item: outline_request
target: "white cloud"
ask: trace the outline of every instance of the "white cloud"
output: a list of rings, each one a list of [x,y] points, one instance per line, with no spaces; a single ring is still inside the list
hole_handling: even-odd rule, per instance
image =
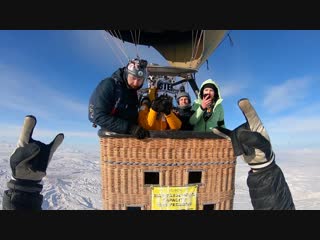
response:
[[[78,137],[93,138],[97,138],[97,136],[96,132],[82,131],[63,131],[63,133],[65,136],[66,137]],[[52,137],[52,138],[58,134],[58,132],[53,130],[43,129],[38,129],[38,127],[35,131],[34,136],[38,136],[40,138]]]
[[[316,102],[314,103],[310,103],[302,108],[297,109],[296,115],[297,114],[299,114],[301,116],[311,116],[320,115],[320,102]]]
[[[114,55],[104,38],[103,31],[101,30],[84,30],[78,31],[70,31],[73,45],[69,46],[82,58],[99,65],[102,68],[106,68],[110,64],[115,65],[115,59],[119,65],[119,61],[115,58],[113,60]]]
[[[0,128],[0,133],[1,139],[11,138],[15,138],[18,139],[22,126],[10,125],[2,125],[1,123]]]
[[[25,113],[31,114],[48,119],[50,118],[54,118],[57,113],[65,112],[71,115],[86,115],[87,111],[87,104],[83,104],[76,101],[76,100],[64,95],[59,91],[49,87],[43,84],[44,82],[48,82],[44,76],[33,74],[13,66],[7,66],[2,66],[2,70],[0,73],[1,84],[0,93],[0,105],[3,109],[16,110]]]
[[[140,46],[125,42],[123,42],[107,33],[106,31],[102,30],[88,31],[90,30],[82,30],[80,31],[73,31],[75,43],[73,47],[77,48],[76,51],[85,59],[89,59],[105,68],[111,64],[113,66],[122,66],[128,63],[128,59],[135,58],[138,54],[141,58],[145,58],[150,62],[157,63],[161,65],[168,65],[165,59],[152,47],[144,46]]]
[[[318,160],[320,155],[320,149],[316,148],[311,148],[305,147],[307,148],[295,149],[281,149],[277,150],[276,154],[282,159],[285,160],[294,161],[298,161],[302,159],[305,159],[305,161],[309,161]]]
[[[66,131],[64,132],[65,136],[70,137],[77,137],[90,138],[94,138],[94,139],[98,138],[97,134],[96,132],[82,131]],[[46,135],[52,136],[52,131],[48,130],[50,131],[39,132],[41,133],[48,134]]]
[[[275,113],[295,106],[298,101],[302,101],[307,93],[308,88],[310,85],[311,79],[308,77],[301,77],[303,78],[290,79],[282,84],[277,86],[269,87],[263,102],[264,107],[270,112]]]
[[[268,128],[272,129],[273,132],[282,133],[293,133],[300,134],[302,133],[307,134],[311,134],[320,133],[320,116],[313,116],[300,118],[299,116],[298,119],[296,114],[291,115],[293,116],[282,117],[280,118],[276,118],[270,122],[269,121]]]
[[[63,78],[63,75],[48,76],[47,74],[39,72],[33,72],[23,66],[8,65],[6,62],[0,60],[0,80],[1,84],[0,93],[0,109],[19,112],[26,114],[31,114],[48,119],[61,118],[59,115],[73,116],[79,118],[87,115],[87,100],[83,101],[70,97],[71,93],[63,94],[58,86],[51,86],[45,85],[51,82],[49,78]],[[115,61],[110,56],[110,49],[103,36],[104,31],[65,31],[63,36],[68,36],[70,41],[65,44],[70,44],[70,48],[78,52],[86,53],[82,57],[86,60],[91,53],[92,58],[88,59],[96,64],[103,63],[107,61]],[[17,59],[25,57],[16,52]]]
[[[320,147],[320,140],[318,136],[320,135],[320,116],[319,111],[312,114],[310,113],[310,109],[302,109],[299,111],[295,111],[284,117],[274,117],[263,122],[268,132],[272,142],[274,146],[278,146],[281,148],[289,148],[293,150],[298,149],[309,147]]]
[[[65,95],[58,91],[54,89],[50,89],[44,86],[43,86],[41,92],[42,90],[42,94],[43,98],[49,98],[47,101],[50,103],[52,103],[53,113],[59,113],[59,111],[67,112],[69,116],[70,115],[74,115],[75,114],[81,116],[86,116],[87,112],[88,105],[83,103],[77,102],[77,100],[73,99],[69,96]],[[52,110],[49,111],[52,112]]]
[[[309,137],[314,136],[320,133],[320,124],[319,126],[320,118],[320,103],[314,103],[302,108],[298,108],[285,116],[281,117],[273,116],[270,120],[266,120],[266,124],[269,130],[273,131],[274,133],[291,134],[309,134]]]
[[[232,96],[238,96],[240,92],[241,92],[248,87],[248,82],[246,81],[240,81],[236,80],[238,81],[223,81],[222,80],[223,84],[221,87],[219,84],[222,95],[222,98],[224,98]]]
[[[18,139],[20,132],[22,128],[22,125],[16,125],[0,124],[0,135],[1,139],[11,138]],[[33,136],[33,137],[38,139],[40,140],[44,138],[46,139],[55,137],[59,133],[59,129],[55,130],[51,130],[43,128],[39,128],[37,125],[34,131]],[[98,138],[97,135],[96,131],[65,131],[61,132],[67,137],[72,137],[87,138],[94,139]]]

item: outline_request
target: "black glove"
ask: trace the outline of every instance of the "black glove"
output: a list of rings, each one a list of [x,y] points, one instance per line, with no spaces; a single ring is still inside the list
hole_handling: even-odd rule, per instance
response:
[[[172,99],[169,97],[165,97],[164,99],[163,97],[159,107],[159,111],[165,113],[167,115],[169,115],[170,114],[173,107],[172,103]]]
[[[159,112],[160,112],[161,109],[159,109],[162,101],[162,99],[163,98],[159,97],[157,98],[152,102],[151,107],[154,111]]]
[[[41,183],[42,178],[46,175],[46,170],[51,159],[54,153],[63,141],[64,137],[62,133],[58,134],[50,144],[45,144],[32,138],[33,131],[36,124],[36,117],[29,115],[25,117],[25,118],[22,130],[18,142],[17,147],[10,158],[10,165],[12,172],[12,178],[7,184],[8,190],[4,190],[3,201],[3,210],[41,210],[41,208],[43,197],[40,193],[43,187]]]
[[[140,102],[140,106],[144,105],[144,104],[148,106],[149,109],[151,105],[151,101],[150,101],[149,97],[142,97],[141,101]]]
[[[11,167],[13,180],[8,183],[8,187],[15,185],[16,189],[20,184],[22,186],[40,182],[45,175],[46,177],[46,170],[48,165],[51,160],[54,153],[63,141],[64,139],[64,134],[60,133],[54,139],[50,144],[45,144],[39,141],[32,139],[32,135],[37,121],[34,116],[29,115],[25,117],[23,126],[18,142],[17,147],[13,153],[10,158],[10,165]]]
[[[268,134],[255,110],[251,104],[248,99],[239,99],[238,104],[245,117],[247,122],[241,125],[232,131],[221,127],[214,128],[213,131],[216,134],[232,141],[232,143],[235,155],[238,156],[242,155],[245,162],[249,164],[252,169],[257,170],[266,167],[272,163],[275,158],[270,141]]]
[[[148,130],[146,130],[143,128],[137,125],[131,125],[129,128],[129,133],[134,136],[138,139],[143,139],[151,136],[150,135],[150,134]]]

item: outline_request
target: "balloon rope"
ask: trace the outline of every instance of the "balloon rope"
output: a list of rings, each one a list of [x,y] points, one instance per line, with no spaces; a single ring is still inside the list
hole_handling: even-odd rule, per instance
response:
[[[105,31],[104,37],[107,39],[107,43],[110,47],[112,51],[122,65],[124,65],[124,64],[118,53],[116,51],[112,44],[110,43],[111,41],[108,36],[110,35],[113,37],[111,38],[115,38],[109,33],[108,35],[108,32]],[[115,40],[114,41],[115,43]]]

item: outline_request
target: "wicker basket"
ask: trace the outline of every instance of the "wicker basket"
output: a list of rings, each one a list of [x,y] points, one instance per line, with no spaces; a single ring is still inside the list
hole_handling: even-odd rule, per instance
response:
[[[152,189],[156,186],[159,187],[185,187],[197,185],[196,206],[196,210],[231,210],[233,206],[235,174],[236,159],[230,142],[217,136],[212,133],[208,133],[187,131],[151,131],[151,138],[139,140],[129,135],[111,134],[103,130],[99,130],[98,134],[100,139],[103,208],[106,210],[128,210],[132,209],[151,210]]]

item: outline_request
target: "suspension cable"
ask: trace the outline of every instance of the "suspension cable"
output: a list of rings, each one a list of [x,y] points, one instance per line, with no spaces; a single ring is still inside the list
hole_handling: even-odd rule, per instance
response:
[[[189,61],[190,61],[190,66],[188,67],[191,67],[191,63],[194,58],[195,51],[196,41],[198,34],[198,30],[196,31],[195,36],[194,38],[193,34],[194,36],[194,32],[192,29],[192,46],[191,57]]]
[[[117,32],[112,32],[112,30],[110,34],[112,37],[112,39],[114,43],[122,53],[123,53],[127,60],[129,60],[129,58],[125,50],[125,46],[124,41],[123,41],[121,36],[119,31],[119,34],[115,33]]]
[[[198,31],[197,29],[195,36],[194,38],[194,33],[192,30],[192,42],[191,40],[192,47],[191,54],[190,63],[189,67],[191,67],[192,61],[194,61],[196,58],[199,48],[200,47],[201,39],[203,39],[202,52],[204,51],[204,36],[205,30],[201,30],[198,38]]]
[[[140,36],[140,30],[137,31],[139,31],[138,34],[136,30],[134,30],[134,34],[132,30],[130,30],[131,36],[132,39],[135,46],[136,54],[138,58],[140,58],[139,53],[138,46],[139,48]]]
[[[204,30],[201,30],[201,31],[198,41],[196,48],[196,52],[195,53],[193,61],[194,60],[195,60],[199,49],[200,47],[200,43],[202,38],[203,40],[203,46],[204,44]]]
[[[124,65],[124,64],[118,53],[117,53],[115,49],[109,41],[109,37],[108,36],[109,34],[108,33],[104,34],[104,35],[107,40],[107,43],[110,47],[112,51],[122,65]]]

